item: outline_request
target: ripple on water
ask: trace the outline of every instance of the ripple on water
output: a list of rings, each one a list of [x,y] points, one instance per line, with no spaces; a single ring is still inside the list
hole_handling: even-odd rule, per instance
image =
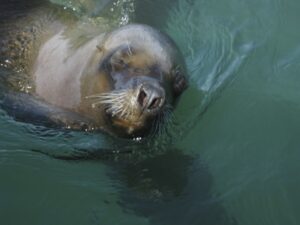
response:
[[[247,18],[237,26],[231,24],[232,18],[227,21],[221,21],[212,16],[208,16],[206,12],[201,10],[203,1],[194,1],[193,10],[190,10],[191,5],[190,1],[180,1],[179,6],[173,9],[170,15],[170,19],[168,24],[167,31],[174,38],[182,50],[186,60],[188,71],[188,75],[190,79],[190,88],[184,95],[184,100],[189,99],[202,99],[199,101],[189,101],[191,105],[181,104],[188,108],[193,108],[193,110],[189,111],[188,122],[185,117],[184,130],[189,130],[202,115],[210,104],[218,97],[220,92],[238,76],[239,71],[244,63],[258,43],[254,40],[244,39],[240,33],[247,29],[250,25]],[[197,89],[198,93],[192,90]],[[200,96],[196,98],[195,94]]]

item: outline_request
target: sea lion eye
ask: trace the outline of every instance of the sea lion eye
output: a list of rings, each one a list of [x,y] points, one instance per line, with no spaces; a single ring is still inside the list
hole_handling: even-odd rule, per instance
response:
[[[128,68],[129,60],[130,60],[130,56],[132,56],[134,50],[133,49],[133,48],[127,45],[126,46],[122,46],[117,49],[111,57],[110,60],[111,68],[115,71],[119,71]]]
[[[173,78],[174,80],[173,84],[173,88],[175,95],[179,96],[188,86],[187,80],[186,79],[182,72],[181,73],[180,68],[176,68],[174,72],[174,76]]]
[[[123,57],[119,56],[120,57],[116,56],[114,58],[114,55],[110,60],[110,64],[113,71],[119,71],[127,68],[128,66],[128,65],[125,58],[121,58]]]

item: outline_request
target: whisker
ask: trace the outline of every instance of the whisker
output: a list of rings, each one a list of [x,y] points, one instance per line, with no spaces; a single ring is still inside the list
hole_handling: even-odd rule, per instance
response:
[[[126,96],[128,91],[129,90],[122,90],[120,91],[114,91],[105,93],[97,94],[93,95],[85,96],[86,99],[95,98],[113,98],[117,96]]]
[[[131,48],[128,42],[127,43],[128,51],[127,52],[128,56],[132,56],[132,53]]]

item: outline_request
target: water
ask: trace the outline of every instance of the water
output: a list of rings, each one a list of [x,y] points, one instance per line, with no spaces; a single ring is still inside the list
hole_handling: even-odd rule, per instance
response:
[[[176,131],[170,131],[168,135],[147,146],[139,143],[124,143],[99,134],[57,131],[15,121],[1,111],[0,118],[0,216],[2,224],[155,224],[244,225],[300,225],[299,162],[300,105],[299,101],[300,71],[300,33],[298,27],[300,3],[295,0],[285,1],[275,0],[257,1],[230,0],[222,1],[203,0],[125,1],[89,1],[74,1],[52,0],[63,7],[71,7],[79,17],[109,15],[111,4],[116,3],[114,12],[119,11],[120,24],[128,21],[146,23],[165,31],[176,41],[183,53],[188,67],[190,86],[181,99],[175,113]],[[61,160],[48,155],[74,154],[79,151],[101,152],[105,148],[122,149],[120,145],[135,149],[146,157],[111,159]],[[20,7],[10,3],[1,4],[1,18],[14,17],[26,12],[28,3],[23,1]],[[150,147],[155,153],[150,156],[145,151]]]

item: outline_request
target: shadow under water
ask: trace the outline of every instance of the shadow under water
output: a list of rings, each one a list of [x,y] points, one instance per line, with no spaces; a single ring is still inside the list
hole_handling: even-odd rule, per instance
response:
[[[0,18],[1,22],[3,22],[7,20],[17,19],[28,14],[32,8],[38,7],[45,4],[48,1],[46,0],[32,0],[28,1],[22,0],[8,0],[10,1],[5,1],[5,3],[1,2],[0,7]]]
[[[212,177],[204,163],[198,158],[183,154],[181,150],[171,149],[161,154],[144,159],[136,162],[128,161],[110,163],[109,178],[118,180],[118,189],[120,193],[120,198],[119,203],[126,213],[133,214],[147,218],[151,224],[160,225],[176,224],[203,225],[215,224],[222,225],[235,225],[238,223],[227,214],[220,201],[212,192],[213,181]]]
[[[163,0],[165,1],[157,0],[152,0],[150,1],[135,1],[136,6],[135,15],[135,21],[139,23],[144,23],[152,26],[158,28],[164,28],[166,25],[169,15],[170,9],[175,6],[177,5],[178,0]],[[158,16],[153,16],[154,11],[156,15],[160,15]]]

